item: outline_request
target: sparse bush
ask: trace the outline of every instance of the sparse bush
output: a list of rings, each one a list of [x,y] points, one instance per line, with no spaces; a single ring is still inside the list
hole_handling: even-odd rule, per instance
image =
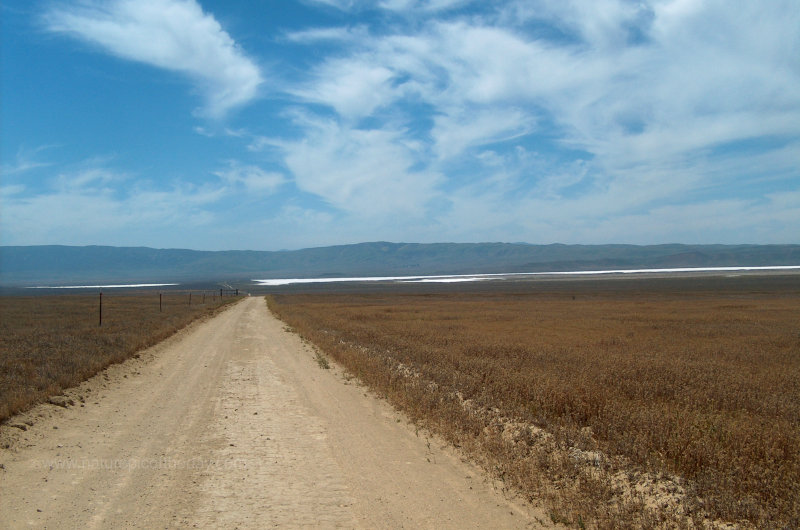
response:
[[[320,368],[325,369],[330,369],[330,365],[329,362],[326,357],[322,355],[318,350],[315,354],[315,360]]]

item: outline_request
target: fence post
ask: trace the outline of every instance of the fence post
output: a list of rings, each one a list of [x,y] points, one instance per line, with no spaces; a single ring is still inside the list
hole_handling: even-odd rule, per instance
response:
[[[159,311],[162,312],[163,312],[162,305],[162,293],[159,293]]]
[[[191,291],[189,294],[189,305],[191,305],[192,295]]]
[[[102,325],[102,297],[103,295],[101,291],[99,294],[99,327],[103,326]]]

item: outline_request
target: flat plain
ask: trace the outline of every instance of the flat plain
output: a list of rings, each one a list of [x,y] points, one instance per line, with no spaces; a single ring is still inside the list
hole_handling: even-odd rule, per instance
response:
[[[295,330],[418,422],[468,452],[489,471],[532,498],[547,501],[552,521],[604,527],[737,525],[767,528],[800,526],[800,277],[795,275],[708,277],[502,283],[453,288],[376,289],[270,295],[269,307]]]
[[[792,528],[800,525],[800,276],[791,274],[717,276],[551,280],[450,285],[395,285],[304,286],[269,295],[268,303],[287,325],[319,349],[306,353],[314,370],[343,365],[345,384],[357,377],[413,420],[419,433],[431,430],[514,492],[546,508],[548,522],[580,527],[727,527]],[[157,293],[104,297],[103,326],[98,326],[98,296],[6,297],[0,299],[3,419],[59,392],[163,339],[194,318],[215,313],[219,299],[190,304],[186,293],[164,295],[163,311],[159,311]],[[136,409],[137,395],[150,396],[155,385],[164,383],[164,396],[172,396],[189,366],[214,396],[223,383],[199,375],[224,348],[220,330],[185,351],[187,365],[174,366],[166,383],[153,353],[116,381],[139,380],[130,392],[120,393],[103,381],[98,388],[112,401],[91,405],[108,411],[107,421],[75,428],[75,435],[105,436],[117,431],[122,409],[135,419],[151,412]],[[48,431],[49,422],[33,414],[34,421],[18,422],[31,447],[5,463],[9,477],[25,458],[43,458],[34,447],[62,447],[65,430]],[[330,450],[353,457],[343,470],[364,457],[347,437],[364,432],[344,420],[352,414],[340,406],[325,432],[332,437],[341,424],[341,440]],[[218,423],[246,459],[254,457],[244,427],[254,425],[251,418],[235,431],[221,400],[209,421]],[[129,426],[134,439],[109,449],[109,459],[162,436],[185,435],[177,422],[173,434],[137,433],[137,423]],[[265,333],[267,320],[261,315],[231,337]],[[416,457],[429,464],[443,458],[429,442]],[[194,484],[223,480],[223,475],[205,475],[179,478]],[[311,389],[321,382],[306,366],[298,372]],[[259,524],[255,506],[230,512]],[[422,511],[397,505],[378,519]],[[80,462],[91,452],[83,436],[73,457]],[[385,433],[368,441],[362,448],[389,446]],[[365,517],[374,522],[373,502],[386,502],[387,496],[364,503]],[[386,466],[384,452],[375,451],[373,473]],[[87,496],[98,488],[93,473],[86,476]],[[80,409],[51,407],[86,421]],[[367,487],[351,484],[352,491],[379,491],[373,482]],[[351,480],[368,480],[357,465]],[[145,519],[126,503],[132,521]],[[152,381],[140,374],[151,363]],[[234,406],[245,388],[238,381]],[[259,396],[272,387],[274,381],[256,390]],[[198,433],[211,428],[198,419]],[[428,522],[443,520],[427,511]],[[177,513],[172,499],[164,508]],[[195,357],[202,347],[209,359]],[[274,342],[276,329],[264,336]],[[318,414],[329,413],[320,403]]]
[[[194,293],[190,304],[189,293],[167,292],[159,299],[159,292],[135,293],[105,293],[102,302],[102,323],[100,317],[100,293],[73,295],[32,296],[0,296],[0,421],[85,380],[112,364],[125,360],[137,352],[166,338],[193,320],[210,314],[235,299],[211,294]]]
[[[269,313],[263,297],[250,297],[229,306],[211,318],[196,322],[131,359],[113,366],[64,394],[76,403],[65,408],[44,403],[14,418],[14,424],[0,424],[0,525],[4,528],[359,528],[369,529],[422,528],[553,528],[546,513],[504,495],[478,468],[462,461],[447,445],[410,425],[403,416],[330,364],[329,370],[320,367],[312,348]]]

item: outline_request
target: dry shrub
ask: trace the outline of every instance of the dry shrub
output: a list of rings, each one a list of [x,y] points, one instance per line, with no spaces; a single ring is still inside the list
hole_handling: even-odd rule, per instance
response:
[[[112,364],[124,361],[136,352],[159,342],[197,318],[212,312],[235,299],[207,296],[204,304],[196,294],[191,306],[187,294],[167,293],[163,295],[163,312],[159,310],[159,293],[103,295],[103,327],[98,326],[98,295],[76,295],[25,297],[0,297],[0,421],[87,379]]]
[[[529,496],[547,500],[554,520],[603,527],[704,525],[715,519],[762,527],[796,527],[800,521],[800,290],[662,291],[601,289],[566,293],[540,289],[516,292],[444,294],[351,294],[281,295],[268,298],[269,305],[281,318],[414,418],[472,452],[475,458]]]

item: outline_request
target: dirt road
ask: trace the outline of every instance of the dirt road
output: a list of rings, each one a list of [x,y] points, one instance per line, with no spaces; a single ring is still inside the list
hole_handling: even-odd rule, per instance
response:
[[[460,461],[453,452],[415,430],[389,406],[336,370],[324,370],[315,362],[312,350],[269,313],[262,298],[248,298],[208,321],[192,326],[127,363],[116,366],[67,394],[76,402],[68,408],[45,404],[2,427],[3,441],[11,446],[0,451],[0,528],[220,527],[233,528],[294,527],[397,528],[521,528],[541,526],[550,522],[543,513],[505,499],[477,469]]]

